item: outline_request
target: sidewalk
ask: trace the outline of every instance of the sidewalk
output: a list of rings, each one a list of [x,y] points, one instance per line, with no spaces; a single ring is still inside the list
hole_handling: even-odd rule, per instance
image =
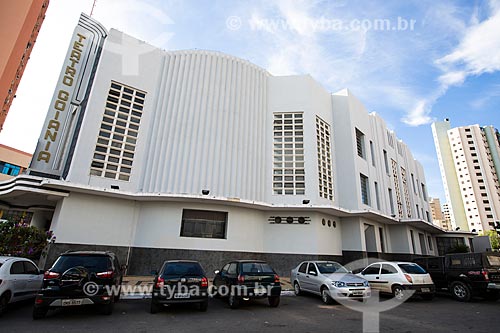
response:
[[[126,286],[128,289],[131,286],[136,286],[139,290],[136,292],[128,294],[124,294],[122,289],[122,299],[134,299],[151,298],[152,289],[154,277],[152,276],[123,276],[122,286]],[[293,287],[291,286],[290,279],[282,277],[280,279],[282,287],[282,295],[286,295],[290,294],[290,291],[293,291]],[[209,286],[212,285],[212,279],[209,279]]]

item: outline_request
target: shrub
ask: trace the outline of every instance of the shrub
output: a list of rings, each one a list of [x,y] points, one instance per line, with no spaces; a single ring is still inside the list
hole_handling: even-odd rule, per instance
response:
[[[0,254],[7,255],[18,256],[38,260],[49,241],[53,236],[52,230],[46,232],[35,227],[22,222],[16,223],[9,221],[0,222]]]

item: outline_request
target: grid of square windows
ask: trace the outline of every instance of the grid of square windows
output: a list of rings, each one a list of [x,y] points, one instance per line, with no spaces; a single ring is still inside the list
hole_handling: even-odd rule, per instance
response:
[[[402,218],[403,216],[403,206],[401,198],[401,193],[399,184],[398,169],[398,165],[396,161],[392,159],[391,158],[392,169],[393,173],[394,187],[396,194],[396,200],[398,211],[399,217]]]
[[[319,193],[320,197],[333,200],[333,184],[331,155],[330,132],[330,125],[320,118],[316,116],[317,151],[318,161],[318,175]]]
[[[304,148],[303,116],[303,112],[289,112],[285,113],[274,113],[273,136],[273,193],[277,195],[301,195],[305,194]]]
[[[146,93],[119,83],[112,81],[110,87],[93,157],[90,170],[90,175],[101,176],[107,178],[129,181],[134,157],[139,127],[144,105],[145,97]]]
[[[406,174],[406,170],[402,167],[401,168],[401,176],[405,201],[407,212],[407,217],[410,218],[412,217],[410,200],[408,187]]]

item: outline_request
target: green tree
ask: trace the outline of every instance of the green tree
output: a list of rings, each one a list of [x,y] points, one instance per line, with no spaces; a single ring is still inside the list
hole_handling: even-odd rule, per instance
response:
[[[497,230],[490,230],[488,233],[492,249],[500,249],[500,238],[496,231]]]
[[[51,231],[45,232],[33,226],[21,222],[17,223],[10,221],[0,222],[0,254],[5,255],[19,256],[35,260],[39,259],[44,249],[53,235]]]

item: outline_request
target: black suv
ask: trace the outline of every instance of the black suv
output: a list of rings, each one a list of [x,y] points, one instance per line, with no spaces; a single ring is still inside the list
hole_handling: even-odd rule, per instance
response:
[[[431,276],[437,289],[448,289],[454,298],[460,301],[468,302],[474,296],[480,296],[492,300],[498,300],[500,297],[500,253],[492,252],[487,252],[483,253],[475,253],[449,254],[441,257],[419,258],[413,260],[426,269]]]
[[[213,282],[214,288],[214,292],[216,296],[227,296],[230,308],[237,309],[242,299],[243,300],[262,298],[268,298],[269,306],[276,307],[280,304],[281,285],[279,277],[267,262],[255,260],[238,260],[227,263],[221,270],[215,270],[215,277]]]
[[[174,261],[165,261],[159,272],[154,272],[155,276],[150,307],[150,312],[154,314],[158,312],[164,305],[171,305],[185,303],[195,303],[199,305],[199,311],[206,311],[208,306],[208,280],[202,267],[197,261],[183,260],[176,260]]]
[[[119,298],[120,293],[124,267],[120,266],[119,262],[115,254],[111,252],[89,251],[79,251],[69,252],[60,255],[51,268],[45,272],[42,288],[37,294],[33,310],[33,319],[41,319],[46,315],[49,309],[87,305],[96,305],[102,313],[108,315],[112,313],[114,304]]]

